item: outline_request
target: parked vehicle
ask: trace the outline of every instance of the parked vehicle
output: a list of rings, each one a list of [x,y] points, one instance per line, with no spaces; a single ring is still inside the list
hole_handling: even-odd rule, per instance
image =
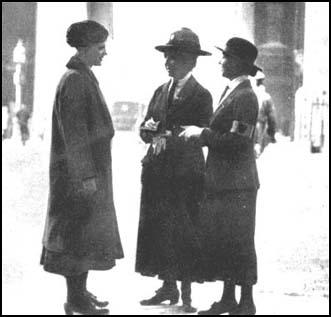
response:
[[[119,101],[114,103],[111,110],[111,114],[114,126],[116,130],[128,130],[130,131],[135,129],[138,121],[142,120],[142,114],[144,111],[145,106],[137,102],[127,101]]]

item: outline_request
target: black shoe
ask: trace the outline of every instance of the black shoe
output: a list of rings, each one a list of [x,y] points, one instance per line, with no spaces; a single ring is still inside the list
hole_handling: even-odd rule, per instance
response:
[[[248,304],[240,304],[234,309],[229,312],[229,315],[255,315],[256,313],[256,307],[253,302]]]
[[[109,305],[109,302],[107,301],[99,301],[95,295],[90,292],[86,290],[84,293],[85,296],[95,305],[99,307],[107,307],[105,306]]]
[[[182,309],[185,313],[193,313],[197,312],[197,309],[194,307],[190,305],[192,304],[183,304]]]
[[[174,305],[174,304],[178,303],[179,297],[179,293],[178,289],[169,290],[162,288],[160,288],[157,292],[156,290],[156,295],[151,298],[146,300],[142,300],[140,303],[141,305],[146,306],[154,305],[158,305],[167,300],[171,301],[170,302],[170,305]]]
[[[64,304],[65,315],[72,315],[75,313],[77,313],[85,315],[105,315],[109,314],[109,310],[107,309],[99,309],[94,306],[91,302],[87,302],[73,303],[68,302]]]
[[[229,313],[229,312],[234,310],[238,305],[236,301],[227,302],[225,301],[219,301],[221,302],[216,302],[213,304],[212,305],[210,309],[205,311],[200,311],[199,310],[198,315],[217,315],[225,313]]]

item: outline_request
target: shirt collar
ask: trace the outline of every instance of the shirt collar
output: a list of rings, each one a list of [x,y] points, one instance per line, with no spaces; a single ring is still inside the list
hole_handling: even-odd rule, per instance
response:
[[[180,89],[183,88],[186,83],[192,75],[192,72],[190,72],[183,78],[178,80],[177,83],[176,89]],[[171,78],[171,83],[169,87],[171,87],[174,81],[174,78]]]
[[[231,91],[233,91],[237,86],[243,82],[243,81],[248,80],[248,76],[246,75],[242,75],[240,76],[235,78],[228,83],[229,89]]]

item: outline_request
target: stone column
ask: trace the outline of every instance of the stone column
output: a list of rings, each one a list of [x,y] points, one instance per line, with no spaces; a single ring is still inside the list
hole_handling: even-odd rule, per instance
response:
[[[241,2],[241,8],[243,24],[245,25],[246,32],[243,35],[246,39],[255,43],[255,23],[256,25],[255,16],[255,3],[253,2]]]
[[[113,29],[113,6],[112,2],[87,2],[87,9],[88,19],[94,20],[100,23],[105,26],[108,30],[110,34],[110,36],[112,39],[114,34]]]
[[[303,30],[298,23],[303,12],[302,8],[304,4],[298,5],[298,3],[292,2],[285,3],[283,2],[255,2],[255,33],[259,51],[258,63],[263,69],[266,76],[266,87],[274,101],[276,109],[278,127],[284,135],[289,136],[293,139],[294,135],[294,98],[298,80],[296,79],[295,64],[294,60],[295,52],[298,48],[297,46]]]

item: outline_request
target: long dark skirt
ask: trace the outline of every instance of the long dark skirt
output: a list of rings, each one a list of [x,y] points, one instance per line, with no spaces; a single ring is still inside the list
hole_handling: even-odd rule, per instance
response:
[[[79,275],[86,272],[90,270],[108,270],[115,266],[115,259],[111,259],[104,257],[100,257],[96,260],[95,256],[80,256],[67,253],[56,252],[48,250],[43,246],[42,253],[40,263],[44,268],[46,272],[58,274],[65,276]]]
[[[204,201],[201,212],[200,217],[201,228],[204,236],[204,248],[207,254],[206,259],[206,269],[203,275],[204,280],[212,281],[213,280],[231,280],[238,285],[254,285],[257,281],[257,260],[254,240],[257,190],[247,190],[243,191],[235,190],[229,190],[213,195],[207,195]]]
[[[201,254],[201,246],[196,226],[196,222],[202,197],[203,183],[203,176],[199,177],[194,177],[190,176],[183,178],[160,178],[152,172],[144,170],[143,173],[143,185],[142,189],[140,217],[138,235],[136,263],[136,271],[147,276],[157,276],[161,279],[166,280],[195,280],[201,267],[201,261],[203,257]]]

